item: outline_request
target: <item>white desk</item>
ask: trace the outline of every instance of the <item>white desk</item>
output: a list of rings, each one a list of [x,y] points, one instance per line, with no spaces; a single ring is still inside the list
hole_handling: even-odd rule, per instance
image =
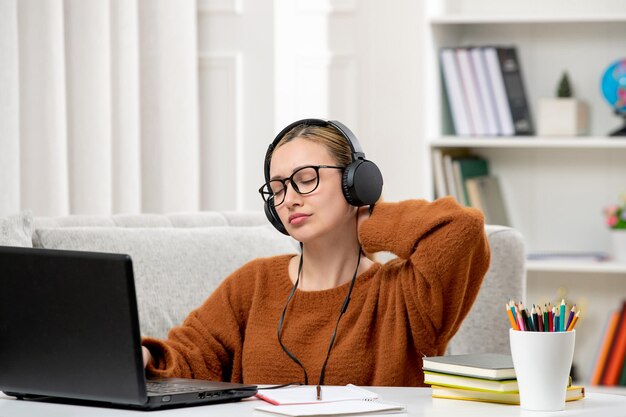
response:
[[[367,388],[379,393],[385,401],[386,400],[407,405],[407,416],[416,416],[435,417],[439,416],[480,417],[496,416],[501,417],[515,416],[536,417],[587,416],[600,417],[626,417],[626,396],[596,393],[588,393],[585,399],[567,403],[565,412],[533,412],[521,410],[519,406],[503,405],[475,402],[431,398],[431,388],[397,388],[383,387],[381,388]],[[239,402],[150,412],[79,406],[16,400],[0,394],[0,417],[24,417],[28,416],[65,417],[135,416],[142,415],[147,417],[156,415],[175,416],[198,416],[209,417],[213,416],[236,417],[261,416],[266,417],[270,414],[254,412],[256,406],[267,403],[254,399],[249,399]]]

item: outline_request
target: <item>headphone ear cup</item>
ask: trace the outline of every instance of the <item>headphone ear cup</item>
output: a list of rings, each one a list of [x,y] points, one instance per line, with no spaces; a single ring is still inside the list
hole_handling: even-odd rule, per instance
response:
[[[342,189],[344,196],[349,204],[357,207],[375,204],[381,196],[383,183],[382,175],[378,167],[372,162],[368,160],[357,160],[346,167],[343,174],[342,183]]]
[[[268,202],[265,202],[264,207],[264,211],[266,216],[271,224],[280,232],[286,235],[290,235],[289,234],[286,229],[282,223],[275,209],[275,207]]]

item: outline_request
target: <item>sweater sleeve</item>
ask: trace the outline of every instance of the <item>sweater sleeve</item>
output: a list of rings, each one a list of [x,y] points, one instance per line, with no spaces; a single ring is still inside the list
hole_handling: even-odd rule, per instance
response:
[[[395,203],[381,203],[375,206],[371,216],[361,227],[359,233],[365,252],[391,251],[400,258],[385,265],[386,273],[394,275],[401,288],[400,292],[407,309],[412,330],[438,348],[441,353],[466,316],[476,297],[484,276],[489,266],[490,254],[488,243],[484,230],[484,217],[479,210],[460,206],[452,197],[445,197],[432,202],[421,200],[412,200]]]
[[[144,338],[141,343],[148,348],[154,360],[146,369],[148,375],[155,377],[177,377],[236,382],[242,382],[241,365],[246,316],[246,310],[245,294],[252,289],[244,284],[254,279],[237,279],[246,273],[246,265],[225,280],[200,307],[191,312],[181,325],[171,329],[166,340],[151,338]]]

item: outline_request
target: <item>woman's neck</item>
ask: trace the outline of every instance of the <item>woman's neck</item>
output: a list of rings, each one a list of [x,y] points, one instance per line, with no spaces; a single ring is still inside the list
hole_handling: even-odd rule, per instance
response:
[[[354,275],[360,255],[359,250],[359,243],[355,234],[349,233],[342,236],[335,235],[327,239],[319,240],[305,244],[303,250],[304,255],[302,273],[300,278],[299,289],[306,291],[318,291],[337,287],[350,281]],[[374,263],[368,259],[362,256],[357,274],[364,272]],[[294,257],[290,266],[290,275],[293,281],[297,276],[298,257]]]

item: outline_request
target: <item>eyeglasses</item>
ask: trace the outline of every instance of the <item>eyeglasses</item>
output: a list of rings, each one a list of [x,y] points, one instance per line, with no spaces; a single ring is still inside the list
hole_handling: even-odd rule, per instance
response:
[[[293,172],[292,175],[284,179],[274,179],[264,184],[259,190],[259,192],[265,201],[276,207],[284,202],[286,193],[287,181],[291,184],[293,188],[298,194],[303,195],[311,193],[316,190],[319,185],[319,169],[324,168],[338,169],[343,170],[345,167],[325,165],[319,165],[315,166],[308,166],[302,167]]]

